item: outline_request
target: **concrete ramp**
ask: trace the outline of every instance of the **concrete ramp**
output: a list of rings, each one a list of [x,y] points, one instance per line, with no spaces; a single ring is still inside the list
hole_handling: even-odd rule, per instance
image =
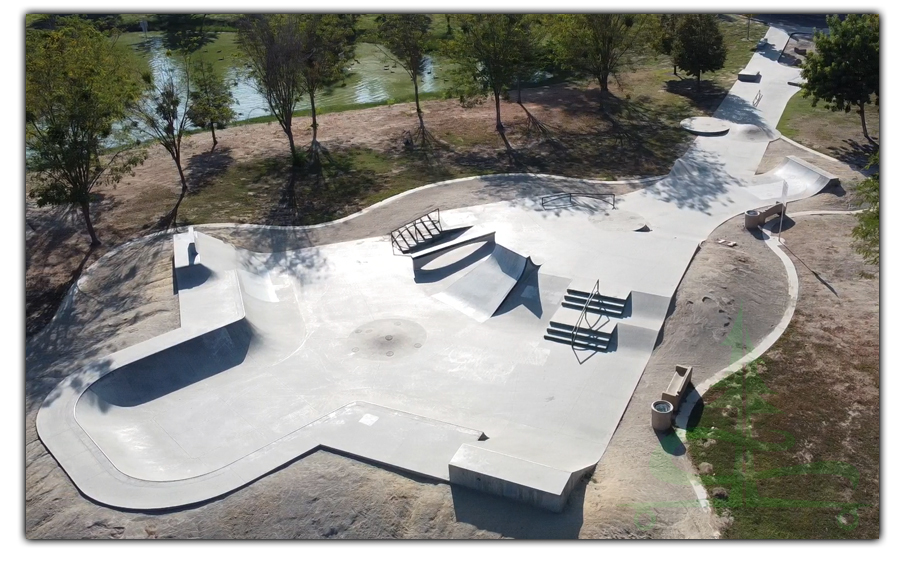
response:
[[[760,175],[755,176],[746,188],[761,200],[777,200],[781,198],[783,186],[786,182],[788,189],[788,199],[800,198],[817,194],[826,188],[839,182],[837,177],[819,168],[812,164],[794,156],[788,156],[775,169]]]
[[[490,253],[473,268],[443,291],[432,296],[480,322],[488,320],[497,310],[523,274],[530,259],[496,243],[491,243]]]

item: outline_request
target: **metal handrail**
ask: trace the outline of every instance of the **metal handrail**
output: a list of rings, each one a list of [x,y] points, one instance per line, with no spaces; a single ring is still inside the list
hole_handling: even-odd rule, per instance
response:
[[[436,236],[441,234],[443,231],[440,218],[440,209],[436,208],[390,232],[389,235],[393,248],[403,253],[407,252],[414,246]],[[433,233],[426,223],[426,218],[437,232]],[[420,224],[428,234],[427,237],[419,228]],[[413,240],[412,244],[408,241],[406,234]]]
[[[542,207],[545,207],[546,203],[553,200],[565,197],[568,197],[571,205],[573,196],[579,196],[604,200],[611,197],[612,199],[612,208],[616,209],[616,195],[613,193],[599,193],[577,192],[566,192],[562,193],[556,193],[543,196],[541,200]]]
[[[582,322],[584,321],[588,307],[592,302],[594,297],[600,295],[599,290],[599,278],[594,285],[590,294],[572,331],[570,340],[574,351],[576,334]]]

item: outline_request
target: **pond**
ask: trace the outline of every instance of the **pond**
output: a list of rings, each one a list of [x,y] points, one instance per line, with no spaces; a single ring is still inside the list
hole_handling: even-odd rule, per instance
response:
[[[370,43],[359,43],[356,48],[356,59],[347,66],[348,76],[341,84],[322,92],[316,96],[317,109],[328,108],[338,108],[360,104],[384,102],[388,100],[399,102],[413,100],[414,94],[412,83],[407,73],[388,58],[378,45]],[[232,93],[238,103],[233,106],[240,121],[269,115],[266,102],[240,65],[235,33],[222,32],[212,43],[199,50],[197,57],[213,64],[231,86]],[[147,63],[155,74],[177,64],[177,59],[168,56],[160,33],[125,33],[119,41],[129,44]],[[424,75],[420,80],[420,93],[445,91],[448,86],[442,75],[447,72],[447,66],[438,58],[429,56]],[[309,100],[304,96],[297,110],[309,110]]]

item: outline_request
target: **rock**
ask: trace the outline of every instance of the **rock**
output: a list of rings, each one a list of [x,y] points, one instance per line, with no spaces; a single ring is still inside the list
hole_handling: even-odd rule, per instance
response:
[[[707,462],[703,462],[699,464],[698,471],[702,475],[712,474],[713,470],[713,465]]]
[[[712,489],[712,497],[722,500],[728,500],[728,491],[723,487],[719,486]]]

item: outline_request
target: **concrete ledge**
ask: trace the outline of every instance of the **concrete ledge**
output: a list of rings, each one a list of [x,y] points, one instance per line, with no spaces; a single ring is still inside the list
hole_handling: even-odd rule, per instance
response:
[[[744,82],[752,82],[756,83],[760,82],[761,78],[760,72],[757,70],[744,69],[738,73],[738,80]]]
[[[450,462],[449,467],[450,483],[511,499],[555,512],[561,512],[575,483],[586,472],[569,472],[489,450],[468,443],[461,446]]]

